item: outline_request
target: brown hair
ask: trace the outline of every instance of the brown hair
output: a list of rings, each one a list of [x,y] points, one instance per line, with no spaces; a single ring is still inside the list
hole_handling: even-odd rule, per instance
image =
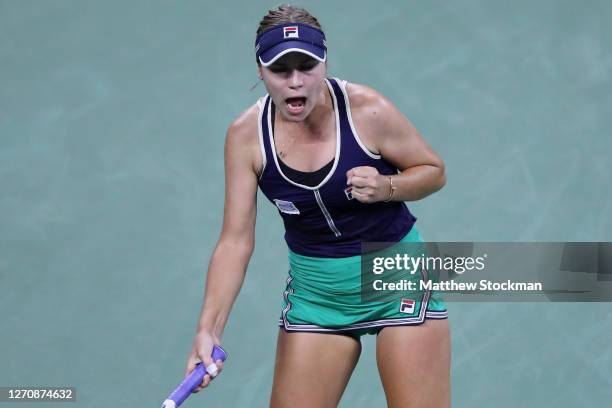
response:
[[[269,10],[267,15],[263,17],[258,27],[256,35],[258,36],[263,32],[270,28],[283,23],[303,23],[323,31],[321,26],[317,19],[306,10],[302,8],[290,5],[281,5],[275,10]]]

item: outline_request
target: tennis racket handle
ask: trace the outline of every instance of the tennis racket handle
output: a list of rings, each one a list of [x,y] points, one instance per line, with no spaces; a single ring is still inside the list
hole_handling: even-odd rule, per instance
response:
[[[203,378],[206,373],[206,369],[202,363],[198,363],[193,370],[180,384],[162,404],[162,408],[172,408],[179,407],[189,396],[192,392],[203,380]],[[226,352],[219,346],[214,346],[211,357],[213,362],[219,360],[225,361],[227,357]]]

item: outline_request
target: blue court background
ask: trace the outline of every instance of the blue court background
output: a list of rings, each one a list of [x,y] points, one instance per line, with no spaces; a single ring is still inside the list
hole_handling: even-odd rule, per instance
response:
[[[157,406],[181,379],[200,307],[207,262],[218,237],[223,205],[223,144],[225,131],[231,120],[264,93],[264,86],[248,91],[257,78],[253,52],[254,33],[260,19],[275,2],[144,1],[0,1],[0,385],[68,385],[78,387],[78,407]],[[329,46],[329,74],[374,87],[398,105],[447,163],[448,183],[443,191],[411,206],[425,239],[446,241],[612,241],[612,137],[612,5],[604,0],[435,1],[304,1],[325,27]],[[605,303],[451,303],[453,397],[454,407],[553,407],[608,406],[612,398],[611,307]],[[241,293],[222,338],[231,358],[215,385],[191,399],[186,406],[267,407],[272,375],[279,308],[287,265],[281,223],[274,208],[260,199],[256,249]],[[363,338],[364,351],[340,407],[385,406],[374,358],[375,337]]]

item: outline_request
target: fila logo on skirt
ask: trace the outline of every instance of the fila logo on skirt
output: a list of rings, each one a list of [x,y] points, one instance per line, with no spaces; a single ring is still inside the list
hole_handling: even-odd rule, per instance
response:
[[[410,299],[403,298],[402,300],[401,298],[400,309],[400,313],[405,313],[410,314],[414,313],[415,307],[416,302],[414,300]]]

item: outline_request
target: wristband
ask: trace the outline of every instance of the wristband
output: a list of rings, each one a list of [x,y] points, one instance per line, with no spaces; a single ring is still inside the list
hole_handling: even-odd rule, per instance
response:
[[[391,176],[387,176],[389,180],[390,188],[389,195],[385,201],[384,199],[384,202],[388,202],[391,201],[397,188],[398,187],[393,186],[393,181]]]

